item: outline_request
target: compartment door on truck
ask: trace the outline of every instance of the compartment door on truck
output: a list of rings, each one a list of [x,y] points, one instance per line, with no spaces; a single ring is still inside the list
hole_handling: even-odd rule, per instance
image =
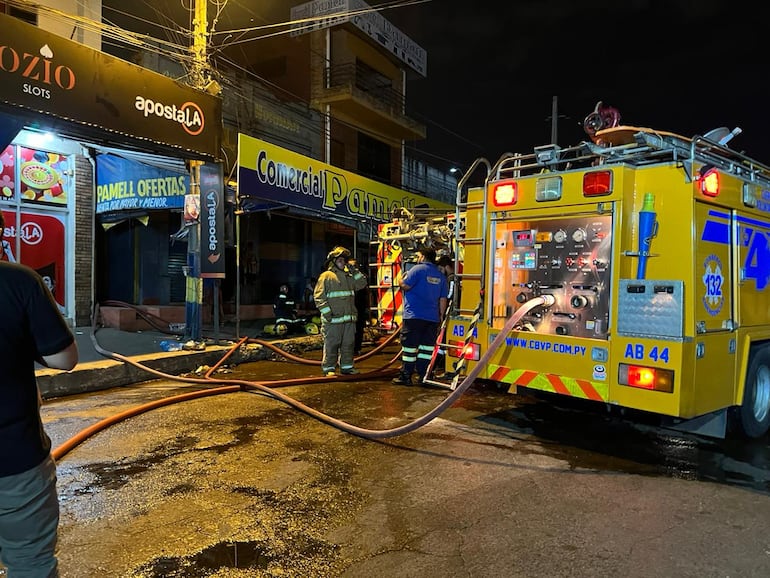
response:
[[[730,210],[703,203],[696,203],[695,211],[696,221],[695,233],[694,294],[695,347],[694,397],[692,401],[696,413],[711,411],[715,407],[730,406],[734,397],[736,356],[733,312],[734,286],[732,252],[734,230]]]

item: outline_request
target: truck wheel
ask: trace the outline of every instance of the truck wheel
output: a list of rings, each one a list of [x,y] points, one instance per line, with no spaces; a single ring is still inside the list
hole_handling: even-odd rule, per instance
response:
[[[770,346],[763,346],[754,350],[750,355],[742,405],[739,409],[739,418],[742,431],[748,438],[759,438],[766,434],[770,426]]]

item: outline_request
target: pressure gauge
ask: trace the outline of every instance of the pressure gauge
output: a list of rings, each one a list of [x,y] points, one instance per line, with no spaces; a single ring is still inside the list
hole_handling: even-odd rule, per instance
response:
[[[554,233],[553,238],[556,243],[562,243],[566,240],[567,236],[567,233],[563,229],[559,229]]]
[[[586,239],[586,231],[581,228],[577,228],[572,234],[572,238],[575,243],[583,243]]]

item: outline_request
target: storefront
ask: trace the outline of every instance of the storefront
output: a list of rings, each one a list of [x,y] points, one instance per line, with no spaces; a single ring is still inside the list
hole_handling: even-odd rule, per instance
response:
[[[390,221],[394,209],[399,208],[450,211],[454,208],[439,201],[404,191],[240,133],[238,152],[238,205],[242,212],[240,219],[241,304],[271,303],[281,284],[288,284],[295,299],[301,303],[307,282],[319,276],[323,269],[327,253],[336,245],[347,246],[362,265],[369,262],[369,242],[376,239],[377,225]]]
[[[0,207],[6,219],[5,237],[8,242],[0,258],[12,259],[34,268],[46,279],[65,316],[77,325],[88,324],[94,302],[109,299],[162,304],[177,300],[187,246],[185,235],[176,235],[183,227],[182,213],[185,196],[192,190],[186,161],[195,160],[216,165],[220,154],[221,130],[221,99],[0,13],[0,155]],[[223,196],[221,175],[216,185]]]

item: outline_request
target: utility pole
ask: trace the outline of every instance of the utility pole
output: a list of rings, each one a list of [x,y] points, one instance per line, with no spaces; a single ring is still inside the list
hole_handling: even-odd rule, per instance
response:
[[[186,291],[185,318],[186,323],[185,338],[186,345],[192,340],[192,349],[202,349],[202,302],[203,284],[200,274],[201,270],[200,263],[200,211],[198,217],[188,228],[188,239]],[[193,24],[193,39],[192,49],[193,57],[190,72],[190,82],[194,88],[204,90],[208,75],[208,67],[206,46],[207,36],[207,0],[195,0]],[[200,168],[202,161],[193,159],[188,162],[190,174],[190,194],[196,196],[200,199]],[[218,291],[214,291],[214,295],[218,296]]]
[[[558,114],[558,96],[552,96],[552,109],[551,116],[546,118],[546,120],[550,120],[551,124],[551,144],[556,145],[558,144],[558,118],[568,118],[567,116]]]
[[[207,42],[207,0],[195,0],[193,24],[193,42],[192,47],[193,57],[190,71],[191,83],[196,89],[204,90],[208,79]]]
[[[558,96],[553,96],[552,101],[551,124],[551,144],[557,145],[558,135]]]

